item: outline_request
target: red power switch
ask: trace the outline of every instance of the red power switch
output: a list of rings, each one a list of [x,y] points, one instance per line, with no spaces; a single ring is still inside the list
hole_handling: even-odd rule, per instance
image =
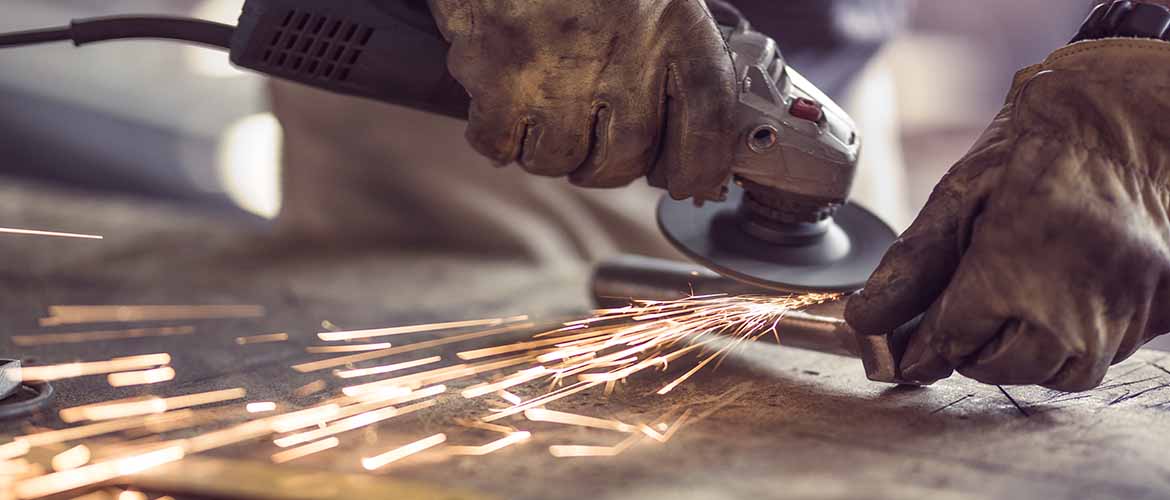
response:
[[[824,113],[820,104],[813,100],[806,98],[796,98],[793,102],[790,108],[790,114],[797,118],[814,122],[820,122],[824,117]]]

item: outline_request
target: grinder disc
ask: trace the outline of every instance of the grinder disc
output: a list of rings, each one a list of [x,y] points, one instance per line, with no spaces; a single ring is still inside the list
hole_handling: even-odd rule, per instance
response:
[[[744,224],[738,209],[744,193],[741,188],[732,186],[725,202],[707,203],[698,208],[690,200],[676,201],[664,196],[658,207],[658,220],[660,228],[673,245],[697,263],[730,278],[767,289],[789,293],[846,293],[859,290],[879,264],[882,257],[897,237],[896,232],[876,216],[860,206],[850,203],[838,209],[828,230],[824,236],[813,242],[799,246],[781,245],[755,238],[742,229]]]

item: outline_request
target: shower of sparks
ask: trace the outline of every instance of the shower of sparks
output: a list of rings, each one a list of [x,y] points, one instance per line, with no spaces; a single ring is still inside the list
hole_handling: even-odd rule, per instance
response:
[[[245,345],[271,343],[285,342],[289,340],[289,335],[286,333],[276,333],[272,334],[259,335],[243,337],[237,337],[234,342],[239,345]]]
[[[52,381],[70,378],[152,368],[169,364],[172,357],[166,353],[116,358],[106,361],[69,363],[67,364],[29,367],[22,368],[22,376],[25,380],[42,381]]]
[[[448,446],[445,451],[454,455],[482,456],[490,454],[505,448],[525,441],[531,438],[531,433],[526,431],[520,431],[511,433],[505,437],[487,444],[479,446]]]
[[[363,458],[361,462],[363,467],[367,470],[373,471],[416,454],[444,443],[448,439],[445,434],[440,433],[403,446],[373,457],[369,457]]]
[[[359,344],[335,346],[310,346],[305,349],[307,353],[314,354],[343,353],[349,353],[375,351],[388,349],[394,346],[390,343],[374,343],[372,344]]]
[[[441,323],[414,325],[398,327],[352,331],[322,332],[317,335],[322,341],[343,341],[428,332],[476,327],[490,327],[519,322],[528,320],[528,316],[515,316],[515,317],[475,320]]]
[[[77,343],[131,339],[153,337],[167,337],[194,334],[195,328],[188,326],[180,326],[178,327],[148,328],[120,330],[113,330],[67,333],[51,333],[32,335],[21,335],[12,337],[13,343],[18,346],[33,346]]]
[[[651,368],[667,368],[669,364],[687,355],[698,355],[698,360],[692,368],[659,389],[658,394],[666,394],[706,367],[730,354],[733,349],[767,335],[779,336],[780,322],[791,312],[834,299],[836,295],[780,296],[708,296],[669,301],[638,301],[627,307],[599,311],[594,318],[567,323],[563,327],[535,335],[542,342],[538,347],[552,346],[547,350],[526,352],[531,360],[527,371],[539,366],[548,369],[547,377],[555,387],[572,380],[576,381],[483,418],[489,422],[524,412],[601,385],[610,391],[614,383]],[[716,348],[708,347],[717,336],[732,339]],[[546,343],[559,338],[559,343]]]
[[[107,380],[110,386],[115,387],[123,387],[139,385],[147,385],[160,383],[173,380],[176,374],[173,368],[169,366],[150,370],[130,372],[113,373],[107,376]]]
[[[63,429],[29,433],[0,446],[0,464],[16,466],[33,448],[51,447],[57,471],[46,474],[43,468],[12,482],[12,498],[28,499],[67,492],[220,448],[267,439],[282,449],[270,457],[273,462],[284,463],[340,447],[340,434],[380,427],[413,413],[495,394],[509,405],[494,409],[474,420],[453,420],[459,426],[498,435],[482,445],[445,446],[438,455],[484,456],[531,440],[532,432],[492,422],[521,414],[529,420],[625,433],[629,436],[614,446],[559,444],[547,448],[553,457],[612,457],[641,442],[666,443],[689,421],[689,408],[671,422],[676,409],[650,422],[627,422],[550,410],[544,406],[600,386],[608,394],[639,372],[685,362],[683,373],[657,389],[659,394],[667,393],[707,367],[714,367],[737,347],[767,335],[780,336],[781,321],[790,312],[833,299],[830,294],[786,297],[746,296],[703,296],[671,301],[638,301],[627,307],[597,311],[594,317],[553,325],[517,342],[456,351],[455,362],[430,368],[446,359],[437,355],[402,360],[399,355],[532,330],[535,326],[526,316],[321,334],[322,339],[340,343],[307,348],[309,354],[348,354],[293,366],[300,373],[331,369],[339,379],[389,375],[343,388],[303,409],[277,412],[277,404],[269,401],[194,410],[190,408],[243,399],[247,392],[241,388],[170,397],[144,396],[96,403],[60,410],[61,419],[70,424],[96,421]],[[59,306],[51,309],[47,324],[253,317],[264,309],[251,306]],[[165,382],[176,377],[166,353],[99,361],[24,368],[26,380],[47,380],[105,374],[113,386]],[[164,328],[26,336],[18,345],[38,345],[188,334],[192,327]],[[447,434],[439,434],[360,460],[362,467],[373,471],[446,443]],[[345,344],[352,339],[441,332],[433,339],[392,346],[388,343]],[[323,379],[292,390],[292,395],[304,398],[330,389]],[[265,336],[241,337],[240,344],[288,340]],[[355,363],[386,359],[382,366],[358,368]],[[205,424],[221,424],[217,430],[193,432]],[[162,434],[188,428],[178,440]],[[448,391],[447,383],[455,383],[459,390]],[[502,402],[488,397],[488,406]]]
[[[114,305],[90,306],[57,305],[49,307],[49,317],[40,318],[40,326],[53,326],[90,323],[159,321],[256,318],[264,316],[265,310],[262,306],[250,305],[235,305],[213,306],[186,305],[146,306]]]
[[[275,463],[280,464],[299,459],[340,446],[340,440],[336,437],[331,437],[323,440],[276,453],[271,456],[271,460]]]
[[[245,408],[248,413],[256,414],[257,413],[265,413],[275,411],[277,407],[276,402],[256,402],[247,404]]]
[[[0,233],[5,234],[54,237],[81,239],[101,240],[105,238],[99,235],[81,234],[76,233],[58,232],[38,230],[21,229],[13,228],[0,228]]]

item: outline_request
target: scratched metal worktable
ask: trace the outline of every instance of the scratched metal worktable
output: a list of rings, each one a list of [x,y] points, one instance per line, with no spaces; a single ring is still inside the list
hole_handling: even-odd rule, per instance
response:
[[[1170,489],[1170,357],[1149,350],[1113,370],[1102,389],[1074,396],[1036,388],[1007,388],[1018,407],[998,389],[955,378],[928,389],[897,389],[866,382],[856,361],[759,344],[716,371],[707,371],[665,397],[653,392],[678,371],[638,375],[607,400],[599,391],[586,393],[552,408],[631,421],[649,420],[674,408],[691,407],[698,417],[667,444],[640,443],[616,458],[555,459],[546,450],[553,443],[614,444],[620,436],[548,424],[510,422],[536,432],[532,441],[490,456],[407,461],[375,474],[359,474],[358,457],[450,428],[442,409],[343,438],[343,447],[277,468],[267,460],[276,448],[266,442],[229,448],[131,479],[137,486],[182,497],[321,498],[703,498],[1167,498]],[[326,249],[278,239],[258,223],[235,214],[200,211],[144,201],[105,199],[8,182],[0,186],[0,225],[85,230],[106,235],[103,243],[5,237],[0,268],[0,334],[6,354],[47,363],[171,351],[177,379],[149,389],[167,395],[245,386],[251,399],[278,398],[315,377],[290,371],[289,364],[316,358],[303,353],[323,319],[356,328],[528,313],[546,318],[586,309],[585,268],[554,276],[533,271],[525,262],[476,260],[466,255],[442,255],[422,249]],[[100,343],[16,348],[7,337],[39,331],[35,320],[52,304],[169,304],[260,304],[269,312],[261,319],[199,322],[197,335]],[[136,390],[109,388],[101,377],[61,382],[56,408],[139,394]],[[238,346],[233,338],[277,331],[290,332],[288,343]],[[6,422],[2,433],[19,434],[26,425],[61,426],[49,413],[25,422]],[[469,432],[452,438],[486,441],[485,435]]]

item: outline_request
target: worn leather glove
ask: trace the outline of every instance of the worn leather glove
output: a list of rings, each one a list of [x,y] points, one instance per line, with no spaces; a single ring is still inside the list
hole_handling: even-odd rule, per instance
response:
[[[518,161],[528,172],[550,176],[568,176],[575,184],[591,187],[617,187],[647,175],[655,186],[666,188],[674,198],[719,199],[728,178],[735,137],[732,116],[737,97],[733,61],[718,27],[702,0],[428,0],[442,32],[452,45],[448,58],[450,70],[473,97],[467,139],[480,152],[502,165]]]
[[[1125,39],[1077,43],[1055,53],[1042,64],[1018,73],[1006,106],[971,152],[942,180],[916,222],[892,248],[864,290],[850,304],[845,317],[859,332],[884,333],[925,313],[900,366],[907,378],[930,382],[949,376],[954,368],[965,375],[990,384],[1037,384],[1060,390],[1087,390],[1100,384],[1109,366],[1130,356],[1148,340],[1170,329],[1170,115],[1170,43]]]

